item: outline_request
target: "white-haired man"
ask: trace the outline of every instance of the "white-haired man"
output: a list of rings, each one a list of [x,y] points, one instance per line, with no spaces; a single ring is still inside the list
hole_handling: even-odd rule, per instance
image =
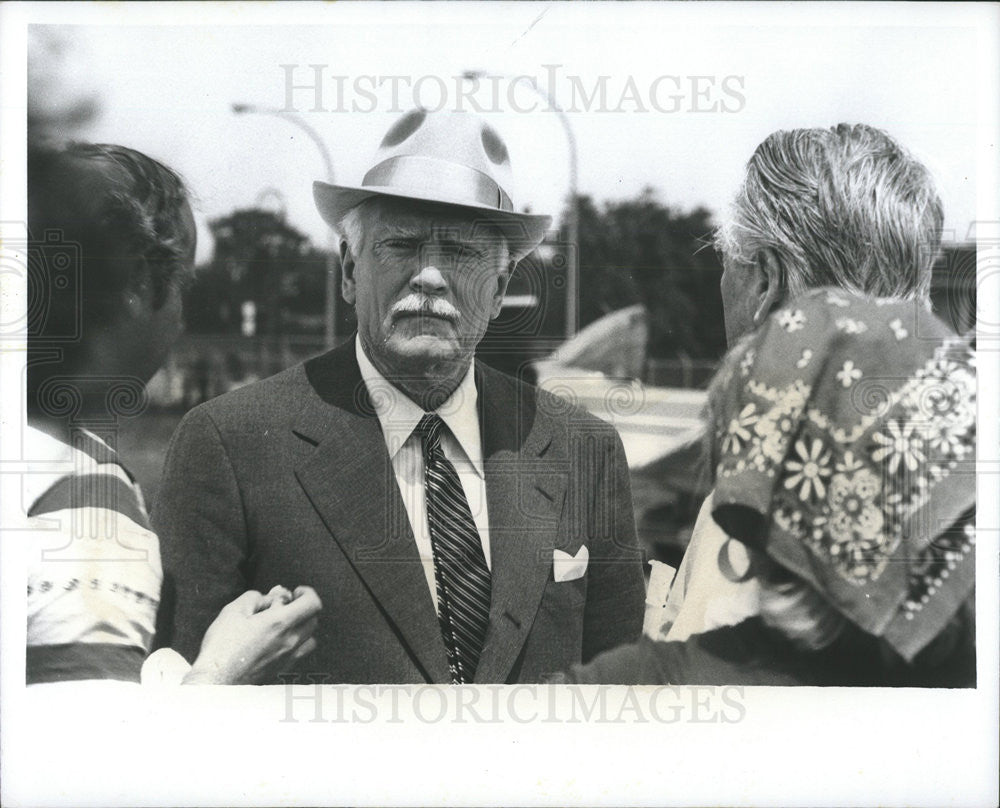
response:
[[[212,614],[237,591],[294,580],[314,586],[325,605],[317,630],[318,649],[298,670],[335,682],[530,682],[640,635],[644,596],[625,456],[614,429],[579,410],[474,361],[474,351],[500,307],[513,266],[542,240],[550,217],[516,213],[509,195],[510,165],[506,147],[494,129],[472,114],[430,114],[418,109],[405,115],[389,130],[359,188],[315,183],[316,204],[328,223],[342,234],[343,296],[357,309],[357,337],[322,356],[192,410],[179,428],[168,456],[156,522],[163,541],[166,574],[176,585],[171,644],[190,659]]]
[[[723,255],[724,271],[721,283],[727,340],[732,347],[786,300],[811,288],[834,286],[871,298],[920,301],[929,307],[932,266],[940,248],[943,208],[930,172],[886,133],[870,126],[841,124],[829,129],[816,128],[774,132],[758,146],[748,163],[728,221],[718,230],[717,245]],[[701,510],[689,545],[668,598],[663,635],[667,640],[683,640],[692,634],[734,624],[757,612],[759,588],[747,569],[749,563],[740,543],[728,539],[711,517],[713,499],[710,494]]]

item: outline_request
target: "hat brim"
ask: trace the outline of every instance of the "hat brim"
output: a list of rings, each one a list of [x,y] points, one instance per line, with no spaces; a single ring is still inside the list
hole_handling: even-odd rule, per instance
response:
[[[445,205],[481,214],[482,222],[500,230],[507,240],[511,257],[519,261],[541,243],[553,220],[549,215],[536,215],[499,210],[492,207],[461,203],[427,194],[402,193],[395,189],[375,186],[363,187],[338,186],[316,180],[313,184],[314,200],[317,208],[326,223],[337,230],[345,214],[353,208],[372,197],[385,197],[418,201]]]

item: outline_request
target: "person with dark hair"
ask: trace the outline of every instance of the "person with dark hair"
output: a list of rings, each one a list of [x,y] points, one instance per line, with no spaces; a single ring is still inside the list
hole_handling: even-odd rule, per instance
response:
[[[108,145],[72,144],[59,151],[32,149],[29,155],[29,228],[40,262],[55,245],[64,247],[77,257],[74,276],[65,286],[44,274],[52,268],[41,262],[31,276],[46,303],[29,311],[28,339],[53,361],[33,361],[29,366],[29,387],[35,392],[49,375],[70,373],[81,376],[122,374],[111,363],[128,366],[129,376],[151,377],[182,330],[180,290],[192,277],[196,237],[194,220],[181,178],[169,168],[129,148]],[[29,396],[30,411],[40,415],[43,402]],[[95,364],[101,368],[101,374],[88,372]]]
[[[62,149],[31,149],[28,164],[29,255],[34,259],[29,276],[26,456],[32,471],[24,479],[29,550],[28,577],[27,680],[29,684],[102,679],[138,682],[152,644],[162,580],[159,547],[136,483],[110,444],[118,415],[135,413],[147,383],[182,330],[181,287],[192,276],[196,239],[195,225],[185,186],[174,171],[133,149],[112,145],[73,144]],[[291,591],[277,586],[266,595],[248,591],[225,606],[212,625],[184,682],[249,683],[268,677],[316,647],[311,636],[321,604],[308,586]]]
[[[976,682],[975,622],[975,440],[976,390],[974,357],[968,343],[916,303],[872,300],[826,287],[792,299],[729,352],[710,390],[710,438],[715,476],[712,516],[727,537],[716,558],[722,574],[734,582],[754,582],[758,609],[738,622],[691,635],[683,640],[644,641],[603,654],[587,666],[577,666],[557,680],[584,683],[974,687]],[[748,563],[734,563],[733,544]]]
[[[865,124],[842,124],[832,127],[772,132],[757,148],[747,163],[745,175],[729,214],[717,232],[716,245],[723,257],[724,272],[721,283],[726,333],[730,348],[792,297],[818,287],[832,286],[869,299],[912,301],[929,310],[931,271],[940,246],[944,210],[931,173],[887,133]],[[738,622],[758,609],[757,580],[731,581],[721,574],[717,559],[728,538],[711,517],[714,499],[710,494],[702,508],[666,604],[663,637],[680,641],[695,633]],[[733,550],[736,566],[746,563],[738,546]]]

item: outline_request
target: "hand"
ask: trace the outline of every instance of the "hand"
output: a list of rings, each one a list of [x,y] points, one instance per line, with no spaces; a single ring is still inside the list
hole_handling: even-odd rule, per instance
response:
[[[322,605],[317,593],[310,587],[300,586],[292,592],[277,585],[266,596],[256,591],[248,591],[225,606],[207,630],[197,659],[184,680],[183,684],[254,684],[270,680],[278,673],[314,650],[317,642],[312,637]]]

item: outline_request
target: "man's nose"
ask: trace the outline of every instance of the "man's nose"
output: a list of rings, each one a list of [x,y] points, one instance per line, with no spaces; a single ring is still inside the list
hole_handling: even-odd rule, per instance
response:
[[[417,273],[413,275],[410,281],[410,287],[413,291],[431,295],[440,295],[446,293],[448,286],[442,273],[433,263],[425,263]]]

